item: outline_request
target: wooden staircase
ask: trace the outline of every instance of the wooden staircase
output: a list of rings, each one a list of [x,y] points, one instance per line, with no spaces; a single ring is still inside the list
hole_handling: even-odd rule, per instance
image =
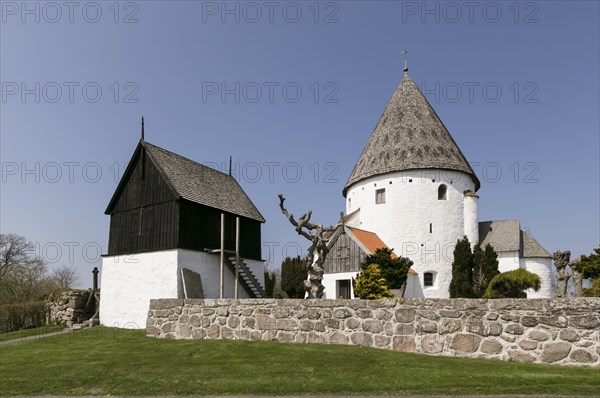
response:
[[[239,264],[236,264],[236,256],[231,257],[226,257],[225,263],[232,272],[235,278],[236,266],[237,266],[239,278],[239,283],[249,295],[252,298],[265,298],[265,293],[261,285],[258,281],[253,273],[241,257]]]

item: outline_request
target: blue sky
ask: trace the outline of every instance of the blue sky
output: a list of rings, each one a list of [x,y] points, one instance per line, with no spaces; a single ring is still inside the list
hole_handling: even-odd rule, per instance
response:
[[[2,177],[0,231],[27,236],[51,265],[76,265],[84,287],[91,284],[90,269],[100,264],[99,252],[106,253],[109,218],[102,214],[139,139],[141,115],[145,117],[147,141],[225,171],[229,156],[233,156],[235,176],[268,221],[263,227],[263,257],[275,268],[285,255],[303,254],[308,243],[299,238],[277,208],[277,193],[285,194],[289,210],[297,214],[313,209],[313,220],[328,224],[335,223],[344,206],[341,190],[402,74],[403,59],[399,52],[407,48],[411,78],[421,87],[480,178],[480,220],[519,218],[548,251],[571,250],[574,256],[590,253],[600,240],[599,202],[600,14],[598,1],[470,2],[366,1],[228,2],[192,1],[72,2],[1,1],[0,70],[2,89],[0,116]]]

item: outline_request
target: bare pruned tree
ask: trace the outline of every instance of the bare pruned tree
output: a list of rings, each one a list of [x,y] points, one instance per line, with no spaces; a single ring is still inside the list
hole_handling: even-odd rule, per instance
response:
[[[55,284],[58,289],[67,289],[72,287],[79,282],[79,276],[75,268],[71,266],[62,265],[61,267],[52,269],[52,274],[51,278]]]
[[[308,298],[322,298],[324,287],[322,283],[324,272],[323,265],[329,250],[327,246],[328,241],[325,237],[325,233],[333,231],[341,225],[341,219],[338,224],[326,228],[320,224],[316,224],[309,222],[313,211],[309,211],[303,215],[296,221],[293,215],[288,212],[284,206],[285,199],[281,193],[279,196],[279,205],[282,212],[288,219],[295,228],[296,232],[300,235],[311,241],[311,245],[308,250],[307,261],[307,268],[308,278],[304,283]],[[315,260],[315,251],[317,255]]]
[[[25,237],[15,234],[0,234],[0,304],[16,303],[37,300],[42,298],[51,292],[54,287],[47,273],[47,267],[44,261],[33,254],[33,246]]]
[[[568,281],[571,276],[567,271],[567,267],[570,262],[570,251],[560,252],[562,251],[556,251],[553,255],[554,264],[557,271],[556,275],[555,298],[567,298],[567,293]]]

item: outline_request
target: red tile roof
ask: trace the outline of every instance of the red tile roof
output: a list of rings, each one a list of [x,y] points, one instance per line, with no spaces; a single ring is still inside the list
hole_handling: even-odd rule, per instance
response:
[[[356,228],[350,227],[346,227],[371,253],[375,253],[377,249],[388,248],[388,246],[379,238],[377,234],[372,232],[363,230]],[[416,274],[415,270],[409,269],[409,274]],[[393,259],[397,258],[396,254],[392,252],[392,257]]]

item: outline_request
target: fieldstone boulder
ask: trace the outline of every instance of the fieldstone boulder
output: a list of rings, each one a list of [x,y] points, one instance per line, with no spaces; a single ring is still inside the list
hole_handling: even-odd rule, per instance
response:
[[[556,362],[563,359],[567,357],[571,349],[570,344],[563,342],[557,343],[545,343],[542,354],[542,361],[547,363],[551,363]]]
[[[399,309],[395,311],[395,317],[398,322],[405,323],[410,323],[414,321],[415,320],[416,312],[414,309]]]
[[[570,325],[583,328],[590,329],[594,329],[600,327],[600,322],[597,315],[586,315],[584,316],[574,316],[570,318]]]
[[[426,353],[439,353],[443,351],[444,346],[445,342],[445,337],[438,335],[430,334],[422,337],[421,340],[421,346],[422,350]]]
[[[463,329],[463,322],[462,320],[454,319],[443,319],[440,323],[439,329],[439,333],[442,334],[454,333]]]
[[[572,360],[576,362],[583,363],[589,363],[594,362],[594,358],[592,354],[585,350],[581,349],[577,349],[573,351],[569,357]]]
[[[565,330],[561,330],[559,334],[560,339],[570,342],[574,342],[579,340],[579,337],[576,331],[572,329],[567,329]]]
[[[476,352],[482,339],[480,336],[472,334],[455,334],[449,347],[454,350],[463,352],[470,353]]]
[[[414,336],[410,335],[406,335],[402,336],[393,336],[392,346],[393,350],[397,351],[406,352],[414,352],[416,348],[416,344],[415,341]]]
[[[328,339],[329,343],[334,344],[340,344],[344,345],[349,343],[349,338],[343,333],[339,332],[335,332],[330,335]]]
[[[530,354],[524,352],[518,351],[514,350],[516,351],[509,351],[509,358],[512,360],[520,362],[525,362],[530,363],[535,361],[535,357]]]
[[[549,339],[549,334],[543,331],[539,330],[534,330],[527,336],[530,338],[537,341],[545,341]]]
[[[499,354],[502,350],[502,346],[499,342],[494,339],[486,339],[482,342],[481,346],[480,351],[487,354],[494,355]]]
[[[351,339],[352,343],[356,345],[367,346],[372,346],[373,344],[373,338],[370,334],[358,332],[351,335]]]
[[[520,342],[519,341],[519,345],[522,349],[527,350],[533,350],[537,348],[538,346],[538,342],[533,340],[524,340]]]

